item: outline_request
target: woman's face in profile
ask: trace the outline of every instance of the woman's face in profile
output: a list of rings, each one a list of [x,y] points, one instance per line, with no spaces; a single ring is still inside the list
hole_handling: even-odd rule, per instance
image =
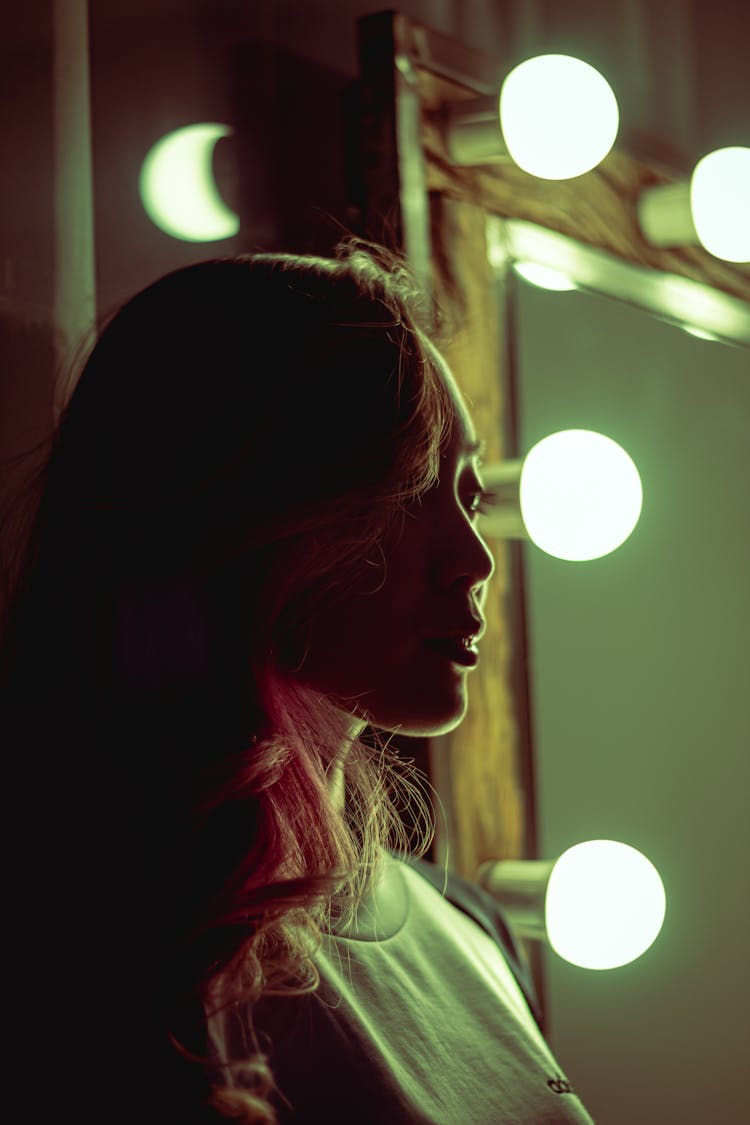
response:
[[[475,456],[464,448],[477,439],[472,420],[451,372],[440,354],[428,345],[455,406],[451,442],[441,462],[439,483],[416,505],[410,508],[401,528],[382,544],[384,564],[372,568],[358,589],[350,592],[335,606],[324,610],[311,625],[307,655],[294,677],[324,693],[348,699],[348,713],[362,717],[372,726],[416,736],[439,735],[457,727],[467,709],[467,686],[472,670],[425,646],[424,640],[458,633],[471,615],[482,617],[488,582],[494,570],[494,560],[476,527],[477,515],[471,511],[476,493],[482,488]]]

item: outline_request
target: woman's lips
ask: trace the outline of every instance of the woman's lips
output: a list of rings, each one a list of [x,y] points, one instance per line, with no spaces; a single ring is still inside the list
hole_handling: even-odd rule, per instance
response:
[[[457,664],[467,667],[475,667],[479,659],[478,649],[474,643],[468,646],[464,645],[458,638],[430,638],[423,642],[424,646]]]

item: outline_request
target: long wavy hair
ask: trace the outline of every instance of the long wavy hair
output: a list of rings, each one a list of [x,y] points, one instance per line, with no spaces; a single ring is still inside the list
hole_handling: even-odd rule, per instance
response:
[[[19,1054],[46,1079],[26,1090],[43,1122],[73,1111],[77,1120],[158,1122],[173,1125],[227,1118],[275,1123],[273,1072],[253,1028],[252,1007],[261,997],[313,993],[320,983],[314,960],[324,927],[348,922],[380,874],[383,850],[424,857],[435,833],[421,774],[368,724],[344,760],[344,809],[331,796],[328,773],[340,757],[346,713],[368,717],[357,701],[328,698],[299,683],[306,625],[369,574],[375,588],[385,575],[381,541],[435,483],[452,418],[450,397],[425,348],[425,330],[435,338],[435,317],[401,257],[350,236],[327,259],[266,252],[205,261],[172,272],[133,297],[104,324],[55,423],[43,463],[4,518],[26,528],[5,568],[6,596],[0,653],[8,839],[14,857],[9,891]],[[226,1021],[239,1015],[249,1039],[242,1059],[226,1055]]]

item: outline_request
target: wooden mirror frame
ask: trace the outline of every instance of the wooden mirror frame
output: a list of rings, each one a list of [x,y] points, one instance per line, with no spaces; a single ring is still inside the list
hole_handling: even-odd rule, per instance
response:
[[[447,108],[463,100],[499,94],[505,64],[462,45],[391,10],[359,20],[359,160],[363,231],[367,237],[403,250],[427,290],[436,296],[452,328],[442,348],[470,405],[478,433],[487,440],[487,463],[523,456],[517,445],[512,344],[501,294],[508,263],[521,254],[568,269],[581,282],[677,318],[684,307],[692,323],[717,330],[732,342],[750,345],[750,267],[723,262],[696,245],[662,248],[647,243],[639,227],[637,205],[643,190],[687,179],[690,170],[669,168],[651,155],[615,148],[592,172],[568,181],[546,181],[527,174],[506,158],[481,166],[455,167],[448,155],[445,138]],[[489,542],[496,562],[480,665],[471,675],[469,713],[454,733],[429,740],[429,776],[445,808],[447,825],[436,815],[436,860],[471,879],[486,858],[537,858],[531,726],[521,544],[497,540]]]

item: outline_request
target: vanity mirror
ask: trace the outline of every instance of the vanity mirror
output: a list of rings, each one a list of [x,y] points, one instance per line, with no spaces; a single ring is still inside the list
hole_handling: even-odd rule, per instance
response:
[[[746,1037],[740,1021],[749,988],[744,963],[750,916],[744,860],[750,849],[746,808],[749,791],[747,711],[750,535],[750,266],[717,259],[696,243],[657,247],[643,235],[638,204],[655,187],[684,182],[691,169],[671,167],[623,134],[597,168],[572,180],[550,181],[531,176],[500,155],[476,165],[453,162],[446,137],[455,106],[496,96],[504,73],[501,63],[389,12],[360,21],[364,218],[368,236],[399,245],[446,311],[450,328],[444,350],[487,446],[487,469],[521,460],[543,436],[577,427],[602,433],[620,444],[638,468],[644,498],[637,524],[619,548],[589,562],[557,559],[526,538],[487,537],[497,563],[480,665],[472,674],[468,717],[454,732],[429,742],[429,775],[442,803],[436,811],[436,857],[471,879],[487,858],[549,860],[584,839],[612,839],[644,851],[666,885],[667,911],[661,936],[641,959],[606,974],[577,969],[533,945],[529,950],[557,1057],[573,1062],[597,1121],[702,1122],[739,1103],[737,1047]]]
[[[600,302],[641,310],[644,319],[670,323],[669,333],[684,334],[677,324],[725,342],[723,346],[746,357],[750,340],[750,267],[718,260],[697,244],[668,247],[653,246],[641,233],[638,201],[657,188],[683,181],[690,170],[668,168],[647,153],[630,151],[626,134],[596,168],[574,179],[553,181],[531,176],[501,154],[480,165],[456,164],[447,141],[459,106],[486,105],[502,86],[503,63],[419,25],[397,13],[384,12],[359,21],[361,88],[361,166],[363,189],[363,226],[369,236],[402,247],[425,287],[437,296],[449,326],[443,350],[470,404],[477,429],[487,441],[487,466],[515,460],[526,454],[519,403],[524,377],[518,370],[519,343],[512,313],[512,292],[520,292],[516,269],[531,265],[561,272],[577,290],[572,304],[586,292],[597,294]],[[480,667],[473,676],[474,697],[465,723],[430,748],[430,774],[445,807],[448,833],[440,816],[437,828],[438,859],[450,835],[452,866],[470,876],[489,855],[516,858],[537,855],[530,698],[524,567],[528,557],[513,540],[491,540],[496,560],[495,591]],[[638,367],[637,330],[627,339],[631,366]],[[535,327],[540,338],[552,338],[543,318]],[[564,427],[550,419],[550,432]],[[558,365],[558,379],[570,378]]]

